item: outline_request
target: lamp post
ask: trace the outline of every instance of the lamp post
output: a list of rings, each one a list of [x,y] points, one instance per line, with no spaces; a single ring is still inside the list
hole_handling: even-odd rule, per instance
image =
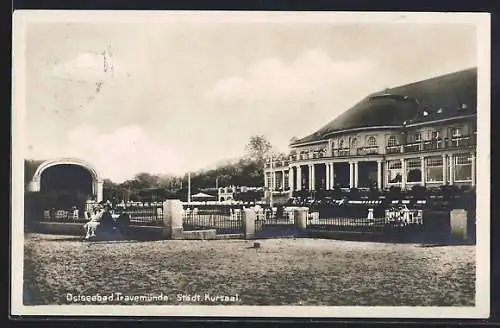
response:
[[[272,211],[273,205],[273,195],[274,187],[273,170],[273,156],[271,153],[270,158],[270,162],[271,176],[271,180],[270,185],[271,183],[270,192],[270,205]]]
[[[189,204],[191,201],[191,175],[189,171],[188,173],[188,196],[187,200]]]

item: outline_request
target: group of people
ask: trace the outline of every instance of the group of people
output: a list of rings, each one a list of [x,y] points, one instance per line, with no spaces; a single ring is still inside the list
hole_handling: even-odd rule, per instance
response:
[[[113,216],[113,208],[112,204],[108,201],[109,202],[102,202],[98,204],[93,207],[91,213],[85,213],[89,221],[84,224],[84,229],[86,234],[85,239],[90,239],[96,237],[96,233],[99,227],[102,226],[104,218],[108,218],[108,221],[114,221]]]

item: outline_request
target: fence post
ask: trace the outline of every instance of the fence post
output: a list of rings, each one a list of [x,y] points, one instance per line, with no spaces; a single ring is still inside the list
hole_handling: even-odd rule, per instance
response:
[[[165,239],[182,239],[183,226],[183,222],[182,211],[183,209],[181,200],[166,200],[163,204],[163,234],[162,234]]]
[[[251,239],[254,237],[255,233],[255,229],[256,213],[254,208],[246,208],[244,209],[243,210],[243,215],[244,229],[245,239]]]
[[[310,209],[306,208],[302,207],[303,208],[298,208],[294,210],[295,223],[298,229],[302,231],[305,231],[307,226],[308,210]]]
[[[467,211],[463,209],[453,209],[450,213],[450,222],[451,234],[455,239],[460,240],[467,240],[468,236],[467,235]]]

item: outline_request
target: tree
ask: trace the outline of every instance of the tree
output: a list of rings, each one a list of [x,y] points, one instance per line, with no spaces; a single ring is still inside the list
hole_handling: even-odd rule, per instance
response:
[[[272,146],[269,140],[267,140],[265,136],[261,135],[251,136],[246,148],[247,156],[255,161],[263,164],[265,159],[270,153],[272,149]]]

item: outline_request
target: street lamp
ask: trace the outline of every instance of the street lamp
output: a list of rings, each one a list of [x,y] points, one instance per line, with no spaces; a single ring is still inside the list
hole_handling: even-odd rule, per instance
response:
[[[271,177],[270,186],[271,184],[270,193],[270,205],[272,211],[273,205],[273,193],[274,189],[273,168],[273,156],[271,152],[270,157],[270,161]]]
[[[191,175],[189,171],[188,173],[188,196],[187,200],[189,204],[191,201]]]

